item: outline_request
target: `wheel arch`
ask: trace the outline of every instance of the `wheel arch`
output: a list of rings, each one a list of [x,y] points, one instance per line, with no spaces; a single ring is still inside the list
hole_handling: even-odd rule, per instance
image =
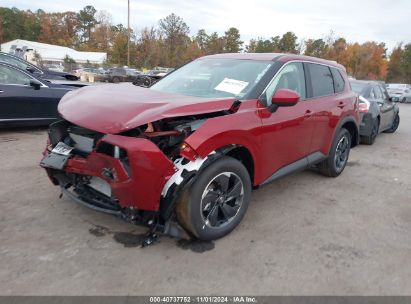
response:
[[[358,126],[353,116],[348,116],[341,120],[338,127],[337,126],[335,134],[338,134],[339,130],[343,128],[347,129],[349,132],[351,136],[351,146],[352,148],[358,145],[360,140],[359,135],[359,131]]]
[[[223,151],[222,154],[233,158],[241,162],[247,170],[249,174],[251,182],[254,183],[255,166],[253,157],[251,153],[246,147],[239,145],[233,145],[235,146],[227,147],[223,147],[221,150]]]

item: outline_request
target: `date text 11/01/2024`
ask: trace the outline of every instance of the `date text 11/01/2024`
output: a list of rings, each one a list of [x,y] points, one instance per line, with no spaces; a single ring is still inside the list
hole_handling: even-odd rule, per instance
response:
[[[150,303],[257,303],[256,297],[240,296],[234,296],[228,297],[222,296],[218,297],[208,296],[198,296],[194,297],[188,296],[177,297],[179,296],[171,297],[162,297],[150,297]]]

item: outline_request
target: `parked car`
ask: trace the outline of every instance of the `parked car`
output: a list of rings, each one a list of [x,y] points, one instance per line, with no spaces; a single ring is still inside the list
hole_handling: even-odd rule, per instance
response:
[[[380,84],[380,83],[372,81],[367,81],[351,80],[351,84],[353,91],[359,94],[360,105],[359,107],[361,123],[360,126],[360,130],[361,142],[365,144],[372,145],[374,142],[378,134],[382,132],[390,133],[394,133],[397,129],[400,123],[399,108],[396,102],[398,102],[398,97],[390,97],[385,87]]]
[[[406,88],[408,89],[404,90],[404,93],[399,97],[399,101],[402,103],[410,103],[411,101],[411,88]]]
[[[387,87],[387,91],[390,97],[397,97],[401,100],[402,95],[404,94],[406,90],[410,90],[411,88],[411,86],[407,84],[388,84]]]
[[[138,78],[132,83],[135,85],[148,88],[155,84],[158,81],[173,71],[175,69],[169,68],[164,68],[156,67],[156,68],[138,76]]]
[[[0,52],[0,62],[8,63],[9,64],[32,73],[36,77],[48,80],[70,80],[75,81],[79,79],[78,77],[69,73],[55,71],[38,67],[23,59],[19,57],[6,53]]]
[[[151,243],[156,231],[178,236],[183,236],[185,231],[194,238],[205,240],[217,239],[229,233],[240,223],[250,203],[251,191],[295,171],[317,165],[322,175],[338,177],[345,169],[351,147],[357,146],[359,118],[357,96],[351,89],[344,67],[334,62],[297,55],[269,54],[224,54],[202,57],[180,68],[147,89],[127,84],[86,87],[66,95],[58,105],[63,120],[50,126],[50,144],[45,148],[42,163],[53,183],[60,186],[63,193],[78,202],[94,209],[119,216],[134,223],[141,223],[151,227],[145,243]]]
[[[101,68],[82,68],[75,71],[76,76],[80,77],[81,80],[92,82],[104,82],[108,81],[109,76],[107,71]]]
[[[140,74],[140,73],[135,70],[126,68],[111,68],[113,69],[109,69],[108,76],[108,81],[111,82],[115,83],[124,82],[132,82],[137,80]]]
[[[43,67],[50,71],[59,72],[64,72],[64,67],[63,65],[55,64],[44,64]]]
[[[36,77],[26,70],[20,69],[12,65],[0,62],[0,127],[19,126],[47,125],[55,121],[59,118],[57,110],[57,105],[62,96],[74,88],[66,85],[57,85]]]

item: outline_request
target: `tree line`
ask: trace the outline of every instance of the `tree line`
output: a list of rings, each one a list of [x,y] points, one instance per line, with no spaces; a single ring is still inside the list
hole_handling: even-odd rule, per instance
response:
[[[247,45],[242,41],[239,30],[234,27],[227,29],[222,36],[216,32],[209,33],[204,29],[200,29],[195,35],[191,35],[190,28],[181,17],[172,14],[160,20],[156,26],[146,27],[138,31],[131,30],[130,57],[130,65],[139,68],[151,68],[155,66],[178,67],[189,61],[204,55],[220,53],[245,52],[282,52],[308,55],[336,61],[345,66],[349,74],[358,79],[385,80],[389,82],[398,82],[411,83],[411,44],[404,45],[400,42],[389,55],[385,43],[373,41],[362,43],[352,43],[341,37],[335,37],[332,32],[325,37],[318,39],[298,39],[294,32],[289,32],[269,38],[259,38],[251,39]],[[104,11],[98,11],[90,5],[77,12],[68,11],[48,13],[42,10],[34,11],[0,7],[0,43],[16,39],[22,39],[70,47],[83,51],[101,51],[108,53],[107,65],[127,65],[127,52],[128,30],[123,24],[114,25],[111,15]]]

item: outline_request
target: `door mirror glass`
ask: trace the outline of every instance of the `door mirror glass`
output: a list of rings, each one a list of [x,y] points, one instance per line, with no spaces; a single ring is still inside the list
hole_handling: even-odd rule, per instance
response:
[[[392,102],[399,102],[399,97],[391,97],[390,100]]]

